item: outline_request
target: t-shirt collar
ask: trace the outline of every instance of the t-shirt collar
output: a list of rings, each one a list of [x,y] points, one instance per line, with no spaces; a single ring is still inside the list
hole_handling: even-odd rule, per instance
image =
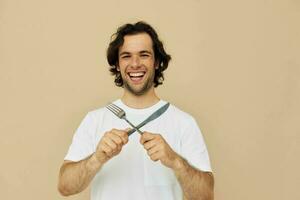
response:
[[[151,106],[146,108],[139,109],[130,107],[123,103],[124,102],[120,99],[117,100],[113,102],[113,103],[123,109],[126,113],[139,114],[143,114],[150,113],[154,112],[166,103],[165,101],[160,99],[158,102]]]

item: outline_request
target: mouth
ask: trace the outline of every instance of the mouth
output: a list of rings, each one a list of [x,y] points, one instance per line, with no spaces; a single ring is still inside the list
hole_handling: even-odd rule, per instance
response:
[[[138,72],[128,72],[127,74],[132,82],[135,83],[140,83],[143,79],[146,73],[145,71],[140,71]]]

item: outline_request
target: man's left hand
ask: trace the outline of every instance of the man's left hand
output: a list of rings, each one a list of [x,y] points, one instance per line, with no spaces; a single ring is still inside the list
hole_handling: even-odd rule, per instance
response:
[[[160,160],[162,164],[170,168],[175,169],[179,167],[179,162],[182,158],[175,152],[172,149],[162,136],[159,134],[155,134],[148,132],[144,132],[141,137],[139,142],[143,145],[149,156],[153,161],[157,161]]]

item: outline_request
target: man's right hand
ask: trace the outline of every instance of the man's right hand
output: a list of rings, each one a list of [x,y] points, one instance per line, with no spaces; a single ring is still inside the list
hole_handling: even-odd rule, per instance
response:
[[[95,154],[94,154],[98,161],[102,163],[103,164],[116,155],[117,155],[121,152],[122,148],[128,141],[128,135],[127,131],[130,130],[129,128],[125,130],[112,129],[111,131],[105,132],[105,133],[98,144]]]
[[[126,132],[131,129],[121,130],[113,129],[105,133],[99,142],[95,153],[91,156],[87,158],[77,162],[69,161],[65,161],[60,170],[59,182],[58,186],[59,190],[62,195],[66,196],[78,193],[84,190],[89,184],[93,178],[105,162],[106,162],[115,155],[119,154],[122,148],[128,141],[128,133]]]

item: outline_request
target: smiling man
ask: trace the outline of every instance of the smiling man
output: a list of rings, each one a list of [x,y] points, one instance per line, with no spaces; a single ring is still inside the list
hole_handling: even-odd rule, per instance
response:
[[[213,200],[213,194],[214,180],[211,170],[208,153],[201,132],[192,116],[182,111],[173,105],[170,105],[166,112],[156,119],[141,128],[142,134],[135,132],[129,138],[128,133],[130,129],[127,123],[123,120],[118,118],[106,108],[100,108],[88,113],[76,131],[71,145],[60,170],[58,188],[62,195],[66,196],[82,192],[91,182],[91,200],[142,200],[146,199],[165,200],[191,199],[196,200]],[[154,29],[150,25],[143,22],[132,24],[126,24],[118,29],[107,50],[107,59],[110,66],[110,71],[115,77],[115,84],[123,89],[124,93],[120,99],[114,101],[113,103],[121,108],[126,112],[126,116],[133,124],[138,125],[166,103],[157,96],[155,88],[164,82],[163,70],[167,69],[171,57],[165,51],[163,45]]]

